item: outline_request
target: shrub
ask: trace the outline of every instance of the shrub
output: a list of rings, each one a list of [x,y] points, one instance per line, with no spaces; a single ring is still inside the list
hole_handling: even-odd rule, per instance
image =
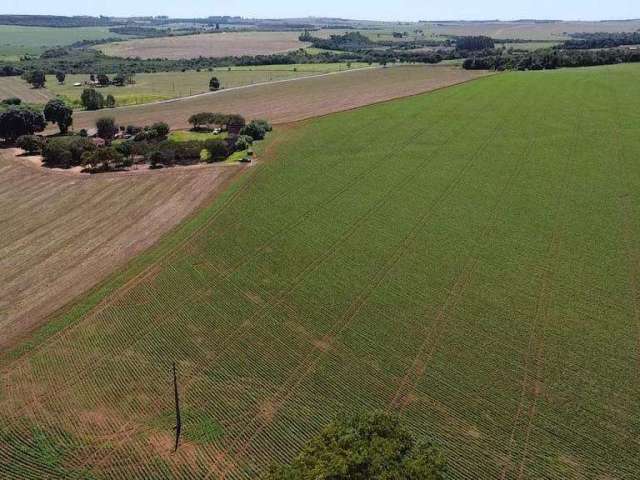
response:
[[[105,107],[108,108],[114,108],[116,105],[116,101],[113,95],[109,94],[106,96],[105,103]]]
[[[71,153],[65,144],[59,141],[61,139],[50,139],[43,147],[42,151],[43,159],[43,163],[49,167],[68,168],[72,167],[72,158]]]
[[[16,97],[12,97],[2,100],[2,104],[7,105],[19,105],[23,102],[22,101],[20,98]]]
[[[100,148],[90,151],[85,151],[82,156],[82,165],[88,165],[93,171],[107,171],[120,166],[123,160],[122,154],[112,147],[103,147],[105,148]]]
[[[166,137],[169,133],[170,132],[170,128],[168,124],[164,122],[157,122],[151,125],[151,130],[155,131],[157,137],[162,137],[162,138]]]
[[[26,151],[27,153],[32,154],[40,152],[44,142],[40,137],[33,135],[22,135],[16,140],[16,145]]]
[[[127,125],[125,129],[125,132],[129,135],[135,135],[141,132],[143,129],[142,127],[131,125]]]
[[[46,121],[43,114],[30,108],[17,105],[19,106],[11,106],[5,111],[0,113],[0,137],[8,141],[13,141],[23,135],[31,135],[35,133],[43,131],[46,126]]]
[[[211,91],[215,91],[219,89],[220,87],[220,82],[218,78],[216,77],[212,77],[209,83],[210,92]]]
[[[227,145],[225,141],[218,139],[210,139],[205,142],[205,149],[209,152],[210,156],[210,161],[213,162],[224,160],[229,154]]]

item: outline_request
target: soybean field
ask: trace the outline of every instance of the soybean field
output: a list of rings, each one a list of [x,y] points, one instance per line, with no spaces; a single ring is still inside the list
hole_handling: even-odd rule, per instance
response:
[[[64,310],[32,341],[0,356],[0,476],[7,479],[46,478],[145,479],[175,478],[256,479],[272,462],[288,460],[337,413],[377,409],[399,412],[418,436],[442,443],[454,479],[637,479],[640,471],[640,118],[640,66],[625,66],[500,74],[426,94],[278,127],[257,154],[261,161],[207,207],[109,281]],[[171,363],[177,363],[182,410],[182,444],[173,455],[174,404]]]

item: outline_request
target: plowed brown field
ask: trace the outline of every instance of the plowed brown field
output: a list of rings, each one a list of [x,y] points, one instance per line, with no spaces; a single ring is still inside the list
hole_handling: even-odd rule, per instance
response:
[[[46,170],[33,165],[26,159],[13,156],[12,150],[2,150],[0,154],[0,222],[2,229],[0,244],[0,320],[0,350],[39,324],[44,318],[93,286],[132,257],[145,249],[219,190],[224,183],[241,170],[235,166],[212,166],[143,173],[138,175],[104,174],[94,176]]]
[[[204,111],[237,112],[249,118],[266,118],[275,123],[285,123],[350,109],[393,99],[422,93],[474,79],[489,74],[481,71],[466,71],[452,66],[406,66],[382,69],[378,68],[338,73],[248,87],[244,87],[152,104],[119,108],[107,111],[79,112],[73,116],[75,129],[93,127],[97,118],[107,115],[114,117],[121,124],[146,124],[161,120],[167,122],[173,129],[190,127],[186,120],[194,113]]]

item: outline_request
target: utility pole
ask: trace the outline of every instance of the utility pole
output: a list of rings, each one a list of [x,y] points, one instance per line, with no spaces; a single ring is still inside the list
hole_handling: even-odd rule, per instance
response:
[[[174,428],[176,432],[175,442],[174,453],[177,452],[178,447],[181,433],[181,422],[180,409],[178,388],[176,368],[175,362],[173,362],[173,371],[174,389],[175,399],[176,421],[176,425]]]

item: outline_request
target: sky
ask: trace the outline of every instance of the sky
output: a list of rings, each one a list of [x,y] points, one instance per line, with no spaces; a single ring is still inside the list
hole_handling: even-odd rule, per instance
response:
[[[355,19],[388,20],[400,20],[404,21],[461,19],[472,20],[500,19],[505,20],[526,18],[576,20],[595,20],[640,18],[640,0],[392,0],[319,0],[314,1],[288,0],[127,0],[29,0],[1,0],[0,13],[5,14],[99,15],[122,16],[153,15],[166,15],[179,18],[230,15],[258,18],[287,18],[313,16],[337,17]]]

